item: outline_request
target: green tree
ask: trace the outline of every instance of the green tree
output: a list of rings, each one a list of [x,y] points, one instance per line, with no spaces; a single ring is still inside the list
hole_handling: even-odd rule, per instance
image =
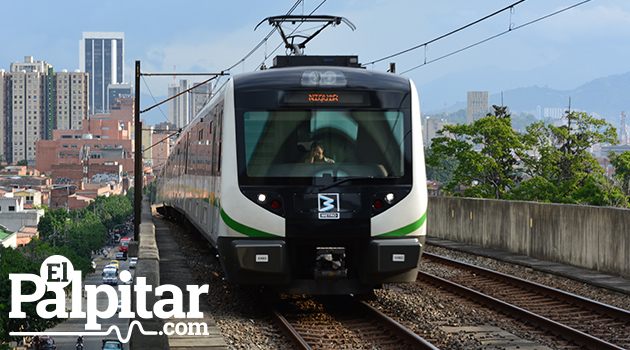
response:
[[[434,138],[431,147],[433,153],[427,158],[427,165],[440,169],[446,169],[450,157],[457,161],[457,166],[453,172],[453,178],[446,186],[447,191],[457,190],[463,184],[466,188],[463,195],[473,197],[503,199],[506,193],[516,186],[520,180],[519,171],[515,168],[518,163],[515,155],[522,152],[523,147],[518,134],[512,129],[510,116],[507,112],[507,107],[492,106],[496,112],[474,122],[470,125],[448,125],[437,133],[444,136]]]
[[[86,207],[86,211],[95,212],[102,222],[105,227],[110,229],[117,225],[124,223],[126,217],[133,213],[133,207],[127,196],[117,195],[108,197],[102,196],[98,197]]]
[[[613,179],[609,179],[604,176],[597,174],[590,174],[587,178],[583,186],[579,188],[572,194],[572,198],[579,204],[598,206],[621,207],[627,207],[628,204],[626,196],[621,189],[618,182]]]
[[[427,179],[441,182],[445,184],[450,182],[453,178],[453,173],[457,166],[457,160],[451,157],[440,159],[440,166],[438,167],[427,164],[426,169]],[[433,154],[432,148],[425,148],[425,158],[431,157]]]
[[[40,239],[47,241],[56,241],[60,237],[61,233],[65,227],[67,219],[70,219],[68,212],[64,208],[60,208],[56,210],[50,210],[46,211],[44,216],[40,220],[37,227],[40,234]]]
[[[531,178],[522,183],[507,199],[531,200],[560,203],[577,203],[579,199],[574,197],[578,190],[586,185],[589,180],[591,186],[595,183],[602,183],[603,170],[596,160],[590,155],[589,150],[595,143],[617,143],[616,129],[603,119],[597,119],[583,112],[573,112],[566,115],[567,124],[562,126],[546,125],[541,122],[530,125],[522,139],[526,149],[532,151],[518,153],[524,165],[523,170]],[[594,176],[587,181],[590,175]]]
[[[132,187],[127,191],[126,196],[131,204],[133,206],[135,203],[135,189],[136,188]]]
[[[39,275],[42,260],[33,260],[24,256],[24,251],[16,249],[6,248],[0,245],[0,282],[0,308],[5,310],[0,315],[0,343],[15,340],[9,336],[9,332],[19,330],[29,332],[41,332],[63,321],[63,319],[56,318],[46,319],[39,317],[36,311],[36,303],[22,303],[22,311],[26,313],[26,318],[19,319],[13,318],[8,318],[8,311],[11,307],[11,283],[9,283],[9,274],[14,273],[26,273]],[[35,290],[35,284],[24,282],[22,285],[22,295],[33,294]],[[50,299],[54,298],[54,292],[45,292],[43,299]],[[37,247],[42,250],[45,247]]]
[[[630,152],[626,151],[620,154],[617,154],[611,151],[609,154],[609,158],[611,163],[615,169],[615,178],[619,183],[621,188],[626,195],[630,195]]]
[[[16,163],[17,166],[28,166],[28,160],[24,159],[21,160]]]

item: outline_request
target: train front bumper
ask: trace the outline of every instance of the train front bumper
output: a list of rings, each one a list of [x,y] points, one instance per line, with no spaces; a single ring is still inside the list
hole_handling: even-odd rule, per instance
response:
[[[343,294],[367,292],[383,283],[408,282],[415,280],[424,242],[424,236],[419,237],[391,239],[372,239],[366,244],[359,244],[355,246],[337,247],[333,245],[323,245],[314,249],[313,256],[290,256],[289,244],[283,239],[247,239],[221,237],[218,242],[220,259],[226,273],[226,280],[231,283],[247,285],[264,285],[275,286],[283,292],[299,294]],[[298,268],[295,264],[305,264],[312,273],[309,277],[294,275]],[[322,253],[326,249],[335,249],[331,255],[331,265],[322,264]],[[346,254],[352,255],[350,265],[345,265],[344,258]],[[323,267],[335,265],[338,269]]]

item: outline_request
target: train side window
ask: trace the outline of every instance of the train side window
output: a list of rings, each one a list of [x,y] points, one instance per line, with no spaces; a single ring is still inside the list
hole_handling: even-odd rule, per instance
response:
[[[222,149],[222,134],[223,133],[219,132],[218,139],[219,143],[218,141],[218,156],[217,175],[220,176],[221,174],[221,169]],[[219,111],[217,127],[220,131],[221,130],[222,124],[223,111],[222,109]]]

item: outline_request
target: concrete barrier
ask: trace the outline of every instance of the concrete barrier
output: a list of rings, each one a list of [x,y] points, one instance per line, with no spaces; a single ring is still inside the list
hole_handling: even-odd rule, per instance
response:
[[[145,200],[143,200],[142,222],[139,226],[138,261],[136,266],[134,286],[138,278],[142,277],[146,278],[146,284],[152,286],[152,291],[160,285],[159,252],[155,237],[155,227],[152,220],[149,203]],[[144,350],[169,349],[168,338],[166,335],[143,335],[138,329],[134,327],[130,340],[129,345],[129,350]],[[145,331],[154,331],[161,332],[163,329],[164,322],[161,318],[145,319],[137,317],[129,322],[139,321]],[[152,292],[146,293],[146,310],[151,312],[155,303],[161,299]],[[135,303],[135,298],[132,298],[132,310],[137,314],[137,306]],[[133,291],[131,295],[136,295]]]
[[[451,197],[429,197],[427,225],[427,235],[525,255],[544,260],[568,264],[626,277],[630,277],[630,210],[626,209],[573,205]]]

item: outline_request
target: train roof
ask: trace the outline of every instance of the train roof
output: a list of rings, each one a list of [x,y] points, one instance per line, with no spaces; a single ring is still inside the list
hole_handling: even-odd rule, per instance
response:
[[[301,66],[297,67],[276,68],[237,75],[233,78],[235,90],[240,91],[265,90],[270,89],[278,90],[293,89],[312,89],[313,86],[304,85],[304,80],[305,74],[309,74],[315,71],[324,74],[327,72],[334,72],[334,74],[341,74],[345,80],[343,86],[338,85],[330,86],[331,89],[381,90],[410,91],[410,83],[408,78],[394,74],[365,69],[334,66]],[[324,84],[317,86],[320,88],[326,88]]]

